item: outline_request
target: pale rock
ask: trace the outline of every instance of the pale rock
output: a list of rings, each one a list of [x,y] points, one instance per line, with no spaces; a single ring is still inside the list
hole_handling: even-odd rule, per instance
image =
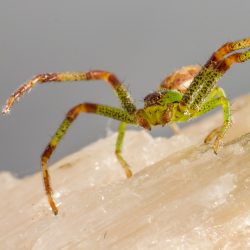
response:
[[[138,132],[130,131],[125,135],[124,156],[132,167],[134,175],[131,179],[126,179],[122,169],[116,159],[114,153],[116,134],[100,140],[76,153],[66,157],[50,168],[51,179],[54,190],[54,196],[58,204],[59,214],[55,217],[51,212],[43,188],[41,173],[19,180],[6,173],[0,174],[1,187],[0,194],[1,201],[0,208],[1,215],[0,222],[0,249],[161,249],[250,249],[250,133],[250,119],[249,115],[250,105],[250,96],[246,96],[234,101],[234,123],[225,140],[225,145],[218,155],[214,154],[211,146],[201,143],[210,130],[222,123],[221,114],[216,114],[196,123],[185,129],[181,135],[177,135],[170,138],[153,138],[145,131]]]

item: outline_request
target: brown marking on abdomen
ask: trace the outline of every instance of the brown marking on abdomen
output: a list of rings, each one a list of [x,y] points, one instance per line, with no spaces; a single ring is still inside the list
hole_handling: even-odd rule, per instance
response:
[[[160,88],[169,89],[174,89],[178,90],[183,93],[185,93],[191,82],[194,78],[200,71],[201,70],[201,66],[197,65],[188,65],[177,70],[169,75],[161,82],[160,87]]]

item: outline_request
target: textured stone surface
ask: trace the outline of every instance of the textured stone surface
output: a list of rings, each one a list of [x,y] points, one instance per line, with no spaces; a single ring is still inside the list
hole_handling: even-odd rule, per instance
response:
[[[209,145],[203,145],[202,141],[209,131],[220,124],[222,115],[218,114],[196,123],[184,130],[182,134],[168,138],[153,138],[144,131],[139,132],[131,131],[127,133],[125,138],[124,155],[132,167],[134,174],[133,178],[127,180],[113,153],[116,135],[100,140],[76,153],[63,159],[50,168],[52,181],[59,209],[59,216],[53,216],[49,208],[42,184],[42,179],[40,173],[18,181],[8,173],[0,173],[1,186],[0,195],[1,200],[0,209],[0,249],[246,249],[250,248],[250,135],[245,133],[250,132],[250,96],[244,96],[233,102],[234,124],[227,136],[225,146],[216,157]]]

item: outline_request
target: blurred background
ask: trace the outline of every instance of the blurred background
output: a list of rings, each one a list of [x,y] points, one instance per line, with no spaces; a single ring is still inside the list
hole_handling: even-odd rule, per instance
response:
[[[0,102],[2,107],[6,100],[18,86],[38,73],[58,71],[86,71],[90,69],[102,69],[112,71],[125,83],[135,100],[138,108],[143,105],[143,97],[157,88],[162,79],[172,71],[182,66],[190,64],[203,64],[211,54],[215,50],[225,42],[239,39],[250,36],[250,19],[249,14],[250,2],[230,0],[224,1],[211,0],[207,1],[193,0],[185,1],[171,0],[167,1],[131,0],[121,1],[113,0],[99,1],[95,0],[53,1],[46,0],[40,1],[23,0],[19,1],[2,1],[0,11],[0,72],[1,76],[0,85]],[[119,107],[117,99],[108,85],[101,82],[79,82],[77,83],[53,84],[38,86],[15,106],[9,116],[0,116],[0,171],[10,171],[16,176],[21,177],[40,170],[40,155],[67,112],[73,106],[84,101],[101,103]],[[99,116],[83,114],[73,125],[57,149],[50,163],[54,162],[62,157],[67,155],[98,139],[106,136],[108,130],[116,130],[118,123]],[[250,91],[250,62],[240,65],[234,65],[233,70],[227,73],[220,83],[230,99]],[[167,128],[156,128],[151,132],[155,136],[171,136],[171,131]]]

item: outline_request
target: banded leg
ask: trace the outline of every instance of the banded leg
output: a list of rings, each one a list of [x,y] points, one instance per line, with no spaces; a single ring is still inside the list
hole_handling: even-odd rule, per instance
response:
[[[185,110],[193,110],[194,112],[198,111],[201,105],[205,100],[208,96],[212,89],[215,85],[221,76],[220,72],[214,69],[208,68],[203,67],[200,72],[196,75],[194,79],[185,93],[182,98],[179,106],[181,111],[185,112]]]
[[[7,101],[2,111],[3,115],[9,112],[14,102],[37,85],[38,84],[43,84],[53,82],[66,82],[70,81],[99,80],[103,80],[107,82],[113,89],[115,93],[118,97],[120,101],[123,108],[130,114],[134,113],[136,109],[135,105],[133,103],[132,99],[129,94],[125,87],[114,74],[106,71],[94,70],[95,71],[81,72],[62,72],[54,73],[40,74],[36,76],[19,87],[11,96]]]
[[[214,65],[221,61],[224,57],[226,55],[231,52],[249,47],[250,47],[250,38],[245,38],[247,39],[244,39],[232,42],[228,42],[223,45],[216,51],[215,51],[205,65],[205,67],[209,67]]]
[[[201,104],[206,98],[214,86],[220,78],[233,63],[238,61],[237,57],[242,59],[239,59],[240,63],[249,59],[248,52],[238,53],[232,55],[227,57],[223,60],[224,56],[231,52],[249,47],[250,47],[250,38],[245,39],[239,40],[234,42],[230,42],[226,43],[217,50],[212,55],[199,73],[195,77],[193,81],[190,85],[187,91],[183,96],[181,101],[180,108],[183,112],[188,109],[198,110]],[[245,56],[245,59],[241,58]],[[229,64],[229,67],[225,66]]]
[[[206,75],[206,79],[196,95],[195,98],[190,106],[191,109],[197,109],[197,107],[200,107],[211,91],[214,87],[215,85],[218,81],[234,63],[242,63],[250,59],[250,50],[240,53],[235,53],[227,57],[220,61],[217,67],[213,69],[207,69]]]
[[[118,135],[116,143],[116,148],[115,153],[117,158],[124,170],[127,177],[128,178],[130,178],[132,176],[132,172],[128,164],[124,159],[121,153],[122,153],[122,146],[125,133],[126,128],[126,124],[125,122],[121,122],[119,126],[118,133]]]
[[[221,60],[215,68],[203,68],[201,72],[195,77],[187,92],[184,95],[181,101],[180,105],[183,110],[187,107],[192,110],[199,110],[199,108],[206,99],[211,91],[214,87],[218,81],[234,63],[242,63],[250,59],[250,50],[240,53],[235,53]]]
[[[218,153],[219,147],[220,147],[222,143],[222,139],[223,139],[228,129],[230,128],[231,124],[231,115],[230,104],[222,88],[217,87],[213,90],[211,94],[214,98],[208,98],[208,101],[205,102],[201,109],[194,117],[198,117],[203,114],[212,110],[221,105],[223,109],[224,119],[223,125],[211,131],[204,141],[206,143],[211,142],[215,137],[215,141],[213,147],[216,154]]]
[[[217,137],[215,136],[219,136],[218,135],[223,128],[223,126],[219,126],[221,127],[218,127],[212,130],[207,136],[204,140],[205,145],[206,144],[208,144],[215,138]]]
[[[216,69],[223,74],[235,63],[242,63],[250,59],[250,50],[247,50],[247,51],[240,53],[236,53],[231,55],[227,57],[219,63],[218,67]]]
[[[48,169],[48,162],[57,146],[65,134],[72,123],[78,116],[81,112],[92,113],[102,115],[108,117],[121,121],[125,123],[134,124],[135,120],[133,116],[129,115],[127,112],[120,109],[111,107],[104,105],[88,103],[84,103],[78,105],[74,107],[67,113],[66,117],[59,127],[49,143],[46,148],[41,157],[41,164],[44,183],[45,188],[49,203],[52,210],[55,215],[59,212],[55,204],[55,202],[52,196],[53,192],[51,187],[49,174]],[[122,142],[123,136],[121,136],[120,145]]]

